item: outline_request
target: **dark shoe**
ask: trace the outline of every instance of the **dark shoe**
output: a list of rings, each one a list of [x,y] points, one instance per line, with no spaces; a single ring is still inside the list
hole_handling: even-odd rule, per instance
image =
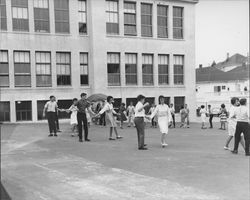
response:
[[[54,134],[49,134],[48,137],[52,137],[53,135]]]
[[[61,130],[57,130],[57,132],[63,132]]]
[[[148,148],[144,147],[140,148],[138,149],[140,150],[148,150]]]
[[[85,139],[86,142],[90,142],[92,140],[88,139]]]
[[[79,142],[83,142],[83,140],[81,139],[79,139]]]
[[[238,151],[236,150],[230,151],[234,154],[238,154]]]
[[[148,146],[146,145],[148,144],[144,144],[144,147]]]
[[[54,136],[57,137],[58,136],[55,132]]]
[[[109,140],[116,140],[113,138],[109,138]]]
[[[244,154],[247,156],[250,156],[250,152]]]

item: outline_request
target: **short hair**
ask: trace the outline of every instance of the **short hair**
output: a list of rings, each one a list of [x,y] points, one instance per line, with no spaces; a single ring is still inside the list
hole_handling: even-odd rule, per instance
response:
[[[173,105],[173,103],[170,103],[170,105]]]
[[[108,102],[112,99],[114,98],[112,96],[108,96],[107,98],[107,102]]]
[[[211,105],[208,105],[208,107],[211,107]]]
[[[141,95],[138,95],[137,98],[138,101],[142,101],[140,100],[145,99],[145,96]]]
[[[204,108],[206,107],[203,105],[201,105],[202,110]]]
[[[225,104],[221,104],[221,108],[225,108]]]
[[[240,105],[246,105],[247,99],[246,98],[242,98],[241,100],[240,98]]]
[[[165,102],[165,99],[163,95],[160,95],[158,99],[160,105],[160,100],[163,99],[164,99]]]
[[[125,103],[121,103],[122,106],[125,106]]]
[[[182,104],[181,109],[184,109],[184,106]]]
[[[56,97],[52,95],[49,97],[51,99]]]
[[[231,104],[234,105],[235,104],[238,99],[239,101],[239,98],[235,97],[234,96],[231,100]]]
[[[73,98],[73,102],[79,100],[77,98]]]
[[[80,97],[81,96],[82,97],[88,95],[85,93],[81,93]]]

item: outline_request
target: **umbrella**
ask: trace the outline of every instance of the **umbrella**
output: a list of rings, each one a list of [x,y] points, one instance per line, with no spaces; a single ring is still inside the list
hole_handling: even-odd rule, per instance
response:
[[[91,102],[103,101],[107,99],[107,95],[101,94],[94,94],[90,96],[86,99]]]

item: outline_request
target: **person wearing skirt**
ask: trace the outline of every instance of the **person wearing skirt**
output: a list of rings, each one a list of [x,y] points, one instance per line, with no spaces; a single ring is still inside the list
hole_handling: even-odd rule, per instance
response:
[[[78,101],[77,98],[74,98],[73,100],[73,104],[71,106],[68,110],[65,111],[68,113],[72,112],[71,113],[70,118],[70,123],[72,127],[72,131],[71,136],[74,137],[75,135],[75,131],[76,133],[78,128],[77,126],[78,122],[77,119],[77,115],[78,109],[76,105],[77,101]]]
[[[160,104],[156,106],[155,110],[153,112],[150,117],[152,120],[156,115],[158,119],[158,123],[160,130],[161,134],[162,132],[161,140],[161,144],[163,148],[168,145],[166,142],[166,137],[168,133],[169,122],[170,123],[172,123],[172,118],[171,114],[170,109],[166,103],[165,105],[164,99],[165,101],[164,96],[160,96],[159,98],[159,102]]]

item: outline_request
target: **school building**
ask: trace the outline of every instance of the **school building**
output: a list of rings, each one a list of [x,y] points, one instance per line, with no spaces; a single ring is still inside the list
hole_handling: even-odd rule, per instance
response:
[[[88,94],[101,93],[114,96],[117,105],[122,102],[127,103],[134,100],[139,93],[145,95],[150,102],[158,101],[158,95],[166,95],[166,102],[174,103],[177,114],[183,104],[188,103],[190,110],[191,120],[195,118],[196,101],[195,96],[195,5],[199,0],[0,0],[0,110],[0,122],[36,122],[42,120],[42,113],[43,107],[50,95],[56,96],[60,108],[69,108],[72,98],[80,98],[80,93],[84,92]],[[61,118],[68,117],[64,114],[59,114]]]

